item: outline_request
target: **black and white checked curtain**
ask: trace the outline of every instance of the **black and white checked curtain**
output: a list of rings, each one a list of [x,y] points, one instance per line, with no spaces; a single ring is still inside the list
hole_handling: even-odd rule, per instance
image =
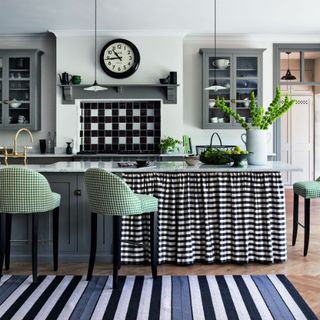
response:
[[[287,253],[284,190],[280,172],[214,172],[210,173],[128,173],[121,175],[135,192],[153,195],[159,199],[159,227],[158,231],[159,263],[191,264],[197,262],[238,262],[242,263],[254,261],[267,263],[287,261]],[[150,252],[144,248],[131,246],[125,241],[136,241],[149,243],[149,216],[123,217],[122,238],[122,263],[140,263],[149,261]]]

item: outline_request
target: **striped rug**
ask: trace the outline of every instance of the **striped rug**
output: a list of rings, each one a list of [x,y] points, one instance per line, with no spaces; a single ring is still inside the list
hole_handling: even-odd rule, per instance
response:
[[[32,284],[31,276],[15,276],[3,275],[0,284],[0,319],[30,319],[34,320],[55,319],[114,319],[118,320],[125,319],[162,319],[186,320],[197,319],[264,319],[282,319],[286,320],[295,319],[318,319],[285,276],[281,275],[246,276],[162,276],[155,280],[147,276],[126,276],[119,277],[118,290],[111,290],[113,277],[103,276],[94,276],[91,282],[86,282],[82,276],[40,276],[37,284]]]

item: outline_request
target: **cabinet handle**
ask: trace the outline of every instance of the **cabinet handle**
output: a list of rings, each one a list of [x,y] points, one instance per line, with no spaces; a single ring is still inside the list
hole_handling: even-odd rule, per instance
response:
[[[74,195],[77,196],[81,196],[81,190],[80,189],[77,189],[74,191]]]

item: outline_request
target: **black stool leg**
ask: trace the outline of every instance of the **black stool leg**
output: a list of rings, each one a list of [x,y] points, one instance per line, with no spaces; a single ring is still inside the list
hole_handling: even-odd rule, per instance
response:
[[[87,281],[90,281],[92,277],[93,270],[95,262],[96,251],[97,241],[97,213],[92,212],[91,215],[91,243],[90,254],[89,265],[87,275]]]
[[[34,213],[33,215],[32,213],[32,266],[33,282],[36,283],[37,281],[37,264],[38,244],[38,213]]]
[[[293,229],[292,244],[293,246],[296,244],[296,240],[298,231],[298,227],[299,209],[299,195],[294,193],[294,198],[293,215]]]
[[[54,267],[54,271],[57,271],[58,269],[58,253],[59,235],[59,207],[58,207],[53,210],[53,251]]]
[[[310,231],[310,199],[305,199],[305,224],[304,222],[305,226],[304,243],[304,256],[306,256],[308,252],[309,241]]]
[[[113,289],[117,289],[117,282],[118,270],[120,269],[121,261],[121,231],[122,217],[120,216],[113,216]]]
[[[10,264],[10,246],[12,222],[12,215],[10,214],[6,214],[6,230],[5,239],[6,237],[5,244],[5,269],[8,270],[9,270]]]
[[[0,278],[2,275],[3,269],[3,265],[5,252],[5,248],[6,224],[5,222],[6,218],[6,214],[1,213],[0,216]]]
[[[157,212],[155,212],[150,215],[150,236],[151,244],[150,242],[151,248],[151,262],[152,274],[153,278],[156,278],[157,276],[158,253],[158,248],[157,237],[158,231],[157,233],[158,225],[158,217]]]

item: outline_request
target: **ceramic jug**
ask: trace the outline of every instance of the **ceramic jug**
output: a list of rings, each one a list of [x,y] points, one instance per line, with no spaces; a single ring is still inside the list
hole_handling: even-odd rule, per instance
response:
[[[247,151],[249,151],[248,160],[249,165],[267,165],[267,145],[269,138],[270,140],[270,135],[267,130],[255,129],[248,129],[245,133],[241,135],[241,140],[245,143]]]

